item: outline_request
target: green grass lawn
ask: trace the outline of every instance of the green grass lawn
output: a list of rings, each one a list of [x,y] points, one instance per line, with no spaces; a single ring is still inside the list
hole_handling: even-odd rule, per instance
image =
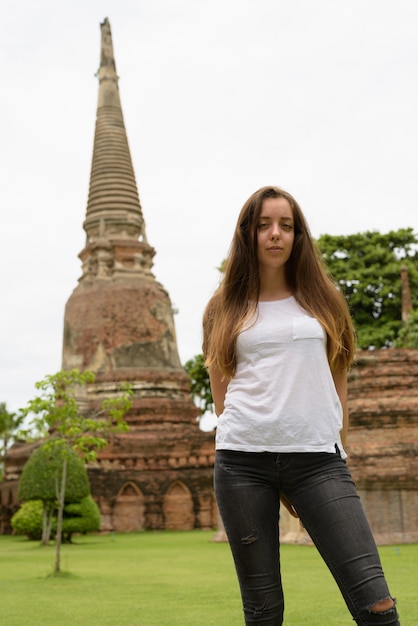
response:
[[[66,576],[50,577],[53,568],[55,549],[53,545],[46,548],[22,538],[0,536],[0,625],[8,626],[242,626],[243,622],[238,586],[228,544],[212,543],[213,532],[170,532],[166,531],[81,537],[75,539],[75,545],[64,545],[62,551],[62,568]],[[282,564],[286,601],[285,626],[325,626],[348,626],[354,624],[327,569],[313,547],[284,545],[282,549]],[[418,580],[418,544],[379,548],[391,590],[398,598],[402,626],[418,626],[417,584]]]

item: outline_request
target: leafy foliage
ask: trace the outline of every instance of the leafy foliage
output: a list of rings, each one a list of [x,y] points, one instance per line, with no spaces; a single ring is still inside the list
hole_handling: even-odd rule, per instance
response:
[[[85,534],[91,532],[97,532],[100,528],[101,519],[98,507],[90,495],[88,495],[79,502],[69,504],[64,507],[63,530],[62,528],[65,541],[70,542],[73,534]],[[31,540],[40,540],[42,536],[43,524],[43,502],[40,500],[34,500],[24,503],[11,519],[11,525],[16,535],[25,535]],[[56,533],[57,522],[55,509],[55,516],[52,523],[52,535]]]
[[[11,444],[17,439],[19,430],[24,419],[23,415],[8,411],[7,408],[6,403],[1,402],[0,405],[0,481],[4,457]]]
[[[71,449],[65,441],[52,439],[33,452],[24,467],[19,481],[18,494],[19,499],[23,501],[38,500],[55,503],[57,499],[57,486],[61,481],[64,454],[67,458],[67,478],[64,497],[64,503],[78,502],[90,493],[87,471],[83,462],[75,451]]]
[[[29,402],[27,407],[21,410],[24,416],[32,416],[31,424],[41,435],[46,436],[52,431],[56,438],[62,438],[87,461],[95,460],[99,451],[106,446],[111,435],[116,432],[126,431],[128,427],[124,419],[124,415],[131,405],[132,391],[128,385],[122,385],[120,394],[116,397],[107,398],[103,401],[99,410],[93,414],[80,411],[81,400],[85,400],[85,386],[95,381],[95,374],[90,371],[81,372],[77,369],[73,369],[46,376],[42,381],[36,383],[35,387],[40,390],[40,394]]]
[[[87,496],[81,500],[81,502],[69,504],[64,507],[63,531],[66,541],[71,542],[71,536],[76,533],[83,534],[90,532],[96,532],[100,530],[101,518],[99,508],[91,496]]]
[[[413,311],[408,318],[407,322],[405,322],[400,331],[397,339],[395,343],[396,347],[405,348],[418,348],[418,311]]]
[[[410,227],[385,234],[373,231],[345,236],[322,235],[318,240],[318,245],[330,273],[340,287],[346,298],[356,327],[358,344],[360,348],[366,349],[372,346],[376,348],[393,345],[402,326],[402,294],[400,274],[402,265],[407,265],[414,308],[418,306],[418,240]]]
[[[26,463],[19,481],[18,494],[19,499],[24,501],[41,500],[43,504],[42,521],[42,545],[48,545],[53,527],[53,517],[56,511],[57,501],[59,501],[63,511],[65,503],[72,502],[78,502],[90,493],[87,471],[83,462],[75,451],[71,448],[65,440],[51,438],[40,447],[34,451]]]
[[[40,540],[42,536],[43,501],[39,500],[32,500],[22,504],[18,511],[15,513],[11,519],[11,525],[16,535],[26,535],[31,540]]]
[[[199,354],[185,363],[185,367],[191,381],[191,392],[195,402],[200,409],[202,414],[213,409],[213,400],[211,391],[208,371],[204,364],[204,354]]]

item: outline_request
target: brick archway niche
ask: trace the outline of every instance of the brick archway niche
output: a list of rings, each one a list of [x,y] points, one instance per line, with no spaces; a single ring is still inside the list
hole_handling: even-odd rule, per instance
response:
[[[145,511],[144,496],[141,490],[132,482],[127,482],[121,489],[117,495],[112,515],[113,527],[122,532],[128,532],[145,530]]]
[[[165,522],[165,528],[169,530],[177,529],[184,530],[192,530],[195,526],[195,520],[192,493],[182,481],[176,480],[169,488],[164,496],[163,502],[163,506]]]

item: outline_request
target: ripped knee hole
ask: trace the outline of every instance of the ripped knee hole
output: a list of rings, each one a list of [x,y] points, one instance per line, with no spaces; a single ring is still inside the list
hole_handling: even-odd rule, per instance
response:
[[[384,613],[389,612],[394,608],[396,603],[394,599],[390,597],[381,600],[377,602],[368,609],[372,613]]]

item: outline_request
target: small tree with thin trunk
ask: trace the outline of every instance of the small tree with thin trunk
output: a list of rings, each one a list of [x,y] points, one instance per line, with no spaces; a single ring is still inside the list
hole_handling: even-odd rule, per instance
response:
[[[42,545],[49,545],[53,520],[57,509],[56,504],[60,495],[58,487],[61,485],[64,456],[66,462],[67,478],[65,488],[64,501],[66,505],[70,503],[78,503],[90,493],[87,471],[84,462],[74,450],[69,447],[66,441],[50,437],[45,443],[33,452],[24,467],[19,481],[18,494],[19,500],[27,502],[39,499],[43,503],[42,522]]]
[[[67,371],[63,370],[48,376],[34,385],[40,392],[22,411],[23,415],[31,417],[30,425],[34,427],[41,436],[54,438],[56,442],[60,441],[66,444],[69,450],[76,451],[86,462],[95,460],[99,451],[107,445],[113,433],[126,431],[128,427],[124,418],[131,405],[132,391],[128,384],[121,385],[120,392],[114,397],[104,399],[98,411],[81,411],[81,400],[85,398],[85,387],[95,381],[95,374],[90,371],[81,372],[76,369]],[[56,479],[58,508],[56,540],[56,553],[54,575],[58,575],[61,571],[60,562],[63,516],[67,479],[68,455],[63,452],[60,472]]]

